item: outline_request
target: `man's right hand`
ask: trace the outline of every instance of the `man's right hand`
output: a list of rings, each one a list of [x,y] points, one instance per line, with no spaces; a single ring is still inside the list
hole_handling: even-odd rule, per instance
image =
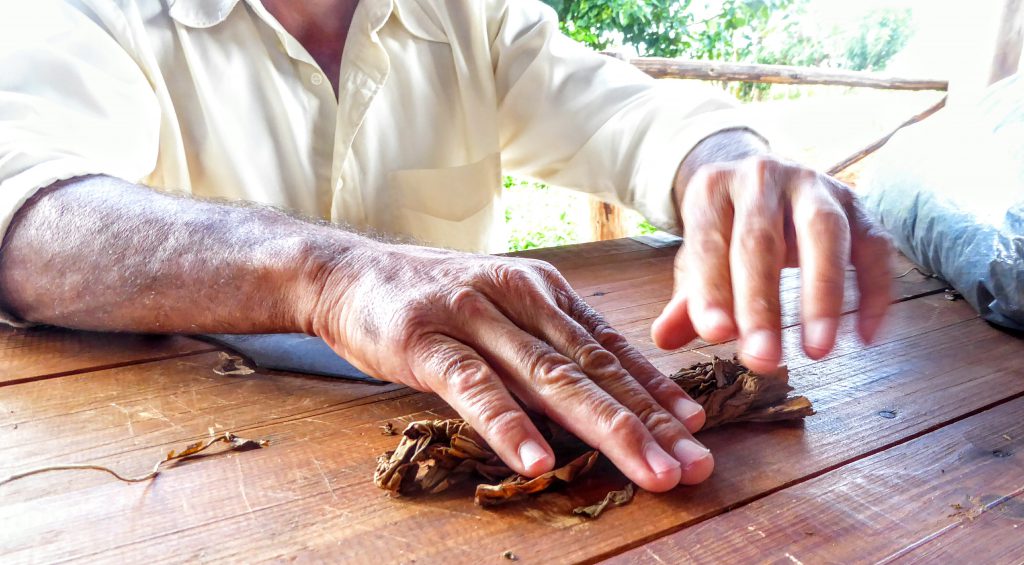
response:
[[[339,354],[370,375],[439,394],[484,437],[501,458],[515,471],[532,477],[554,468],[554,454],[525,412],[521,403],[547,416],[607,456],[628,477],[646,490],[661,491],[705,480],[714,468],[711,453],[691,436],[705,422],[702,408],[655,368],[576,293],[550,264],[534,260],[485,256],[414,247],[373,243],[332,264],[310,266],[313,293],[304,299],[310,313],[304,329],[324,338]]]

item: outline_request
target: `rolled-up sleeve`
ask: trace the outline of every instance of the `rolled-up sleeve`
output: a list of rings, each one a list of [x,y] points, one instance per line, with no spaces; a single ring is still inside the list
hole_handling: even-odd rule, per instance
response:
[[[90,174],[104,174],[138,182],[153,170],[157,158],[160,126],[159,107],[148,80],[127,51],[89,15],[62,2],[37,0],[30,2],[11,3],[0,18],[0,237],[5,235],[17,211],[37,190],[58,181]],[[9,316],[0,311],[0,321],[14,323]]]
[[[558,185],[589,192],[606,201],[618,202],[638,210],[654,224],[667,229],[676,228],[676,216],[671,187],[680,162],[698,142],[719,131],[738,128],[753,129],[746,114],[734,110],[738,103],[718,88],[690,81],[655,80],[625,62],[598,54],[561,35],[554,12],[536,0],[494,0],[491,23],[492,53],[500,106],[502,157],[504,168]]]

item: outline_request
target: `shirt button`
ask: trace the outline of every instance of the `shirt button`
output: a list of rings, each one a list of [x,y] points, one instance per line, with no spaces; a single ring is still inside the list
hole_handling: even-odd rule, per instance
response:
[[[322,84],[324,79],[323,75],[319,73],[313,73],[310,78],[311,82],[314,86],[318,86]]]

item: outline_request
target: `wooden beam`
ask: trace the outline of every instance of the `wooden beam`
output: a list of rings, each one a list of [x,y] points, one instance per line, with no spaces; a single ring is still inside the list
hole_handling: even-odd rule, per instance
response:
[[[936,103],[920,113],[908,119],[886,135],[865,147],[830,168],[827,172],[830,175],[835,176],[866,157],[886,144],[897,132],[906,127],[922,121],[945,107],[948,98],[944,95],[943,98]]]
[[[735,81],[780,84],[831,85],[898,90],[926,90],[947,91],[948,79],[912,79],[887,76],[868,72],[776,65],[753,64],[715,61],[694,61],[679,59],[644,57],[628,59],[630,63],[654,78],[675,78],[717,81]]]

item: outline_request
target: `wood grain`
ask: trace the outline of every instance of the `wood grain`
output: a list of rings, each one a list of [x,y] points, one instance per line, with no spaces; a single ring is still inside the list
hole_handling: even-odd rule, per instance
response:
[[[68,331],[52,328],[21,329],[0,325],[0,387],[27,381],[55,377],[80,372],[114,367],[214,350],[210,344],[179,336],[147,336]]]
[[[669,563],[772,562],[812,563],[887,562],[967,563],[972,562],[1007,563],[1024,561],[1024,445],[1024,399],[1017,399],[769,496],[744,507],[650,543],[610,560],[617,564],[661,562]]]
[[[0,508],[0,522],[18,519],[19,530],[0,543],[0,555],[8,559],[165,560],[250,560],[292,557],[311,560],[476,562],[494,559],[507,549],[528,561],[583,561],[599,558],[694,523],[818,473],[822,473],[1024,391],[1018,360],[1024,348],[1019,340],[998,332],[978,320],[964,303],[918,299],[898,304],[896,315],[926,321],[932,309],[959,311],[964,320],[794,369],[792,382],[811,397],[820,412],[803,426],[738,426],[713,431],[701,437],[717,454],[718,472],[707,484],[657,496],[643,493],[631,504],[590,523],[566,514],[572,507],[600,497],[606,489],[621,485],[622,479],[607,467],[570,492],[545,495],[532,504],[490,511],[474,507],[465,489],[426,499],[389,500],[369,482],[376,455],[396,442],[378,432],[383,421],[402,422],[452,413],[431,395],[415,394],[328,410],[313,417],[286,419],[234,429],[249,436],[269,436],[274,442],[268,449],[201,459],[169,470],[150,485],[122,485],[99,476],[66,476],[58,483],[40,476],[6,487]],[[112,444],[105,447],[111,455],[99,461],[122,466],[143,466],[183,434],[167,424],[146,439],[150,447],[124,452]],[[238,393],[238,402],[248,398],[251,412],[258,415],[274,410],[292,396],[296,380],[283,380],[279,392]],[[94,444],[84,419],[69,425],[51,417],[50,432],[85,445]],[[196,369],[185,366],[160,372],[160,380],[186,379]],[[108,426],[122,426],[106,411],[94,415]],[[677,355],[679,364],[700,358],[697,352]],[[109,401],[132,393],[114,386]],[[140,372],[144,365],[109,372]]]

